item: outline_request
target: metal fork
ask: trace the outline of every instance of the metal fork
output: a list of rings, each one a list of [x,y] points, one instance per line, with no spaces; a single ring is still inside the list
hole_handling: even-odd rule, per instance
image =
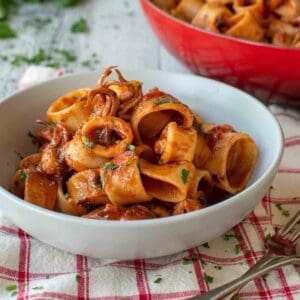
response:
[[[252,280],[282,266],[290,264],[300,264],[300,241],[296,244],[297,241],[300,236],[300,230],[296,228],[300,221],[300,209],[288,223],[266,242],[268,246],[268,251],[266,255],[253,266],[244,274],[240,277],[203,295],[197,296],[190,298],[196,300],[216,300],[220,299],[227,300],[232,299],[240,290],[242,288]]]

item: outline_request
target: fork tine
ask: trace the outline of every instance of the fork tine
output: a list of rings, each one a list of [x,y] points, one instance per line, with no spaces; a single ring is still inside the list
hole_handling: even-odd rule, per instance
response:
[[[291,242],[295,242],[300,236],[300,230],[296,231],[295,231],[290,235],[289,239]]]
[[[285,237],[290,231],[298,222],[299,220],[300,222],[300,209],[291,219],[284,227],[279,230],[278,234],[283,238],[285,238]]]

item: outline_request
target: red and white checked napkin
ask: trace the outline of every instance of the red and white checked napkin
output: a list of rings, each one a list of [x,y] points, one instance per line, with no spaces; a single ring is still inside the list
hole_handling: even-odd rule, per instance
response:
[[[283,128],[285,136],[285,153],[279,172],[274,181],[272,187],[252,213],[242,222],[225,235],[199,247],[166,257],[144,260],[125,261],[94,259],[67,253],[51,247],[31,237],[13,224],[0,213],[0,299],[64,299],[68,300],[83,299],[182,299],[198,294],[203,293],[239,276],[262,257],[264,253],[264,240],[268,234],[273,234],[275,226],[279,227],[286,223],[293,214],[300,206],[300,115],[295,112],[272,106],[271,110],[277,117]],[[240,293],[240,299],[300,299],[300,268],[295,266],[288,266],[271,273],[263,279],[257,279],[246,286]],[[20,83],[20,89],[47,79],[63,75],[64,72],[42,67],[31,67],[25,73]],[[197,258],[192,261],[191,257]]]

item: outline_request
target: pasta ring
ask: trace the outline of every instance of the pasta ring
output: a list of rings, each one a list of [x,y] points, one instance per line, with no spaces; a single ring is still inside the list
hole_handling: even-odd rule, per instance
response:
[[[150,93],[144,96],[144,101],[142,101],[134,111],[132,117],[131,122],[134,133],[135,138],[138,145],[145,143],[144,140],[150,140],[159,135],[165,126],[171,121],[175,121],[184,128],[190,128],[193,124],[193,115],[190,109],[185,105],[181,103],[173,97],[163,92],[158,91],[155,93]]]
[[[140,165],[142,176],[143,183],[145,188],[146,192],[154,198],[164,201],[169,202],[177,202],[182,201],[187,198],[187,193],[194,175],[195,169],[192,163],[186,161],[166,164],[162,165],[158,165],[152,164],[146,161],[147,160],[140,159]]]
[[[90,120],[84,124],[81,131],[82,137],[82,141],[85,143],[91,142],[94,144],[93,148],[93,152],[98,156],[106,158],[111,158],[116,156],[121,152],[126,150],[127,145],[131,144],[133,139],[133,134],[129,124],[123,120],[119,118],[110,116],[104,117],[97,117]],[[99,143],[100,137],[104,130],[109,130],[113,133],[118,134],[116,135],[122,139],[116,141],[112,144],[105,144],[103,145]]]
[[[62,124],[66,128],[73,132],[75,132],[89,117],[92,112],[92,109],[86,105],[88,95],[91,90],[86,88],[72,91],[59,98],[51,104],[47,111],[47,116],[49,121]]]

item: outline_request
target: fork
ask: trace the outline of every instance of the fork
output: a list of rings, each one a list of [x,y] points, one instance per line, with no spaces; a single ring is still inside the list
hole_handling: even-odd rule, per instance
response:
[[[300,209],[288,223],[273,236],[265,242],[268,246],[268,250],[267,254],[240,277],[232,281],[202,295],[189,298],[196,300],[216,300],[220,299],[227,300],[232,299],[240,290],[242,288],[252,280],[282,266],[290,264],[300,264],[300,241],[296,244],[297,241],[300,236],[300,230],[296,228],[297,225],[300,221]]]

